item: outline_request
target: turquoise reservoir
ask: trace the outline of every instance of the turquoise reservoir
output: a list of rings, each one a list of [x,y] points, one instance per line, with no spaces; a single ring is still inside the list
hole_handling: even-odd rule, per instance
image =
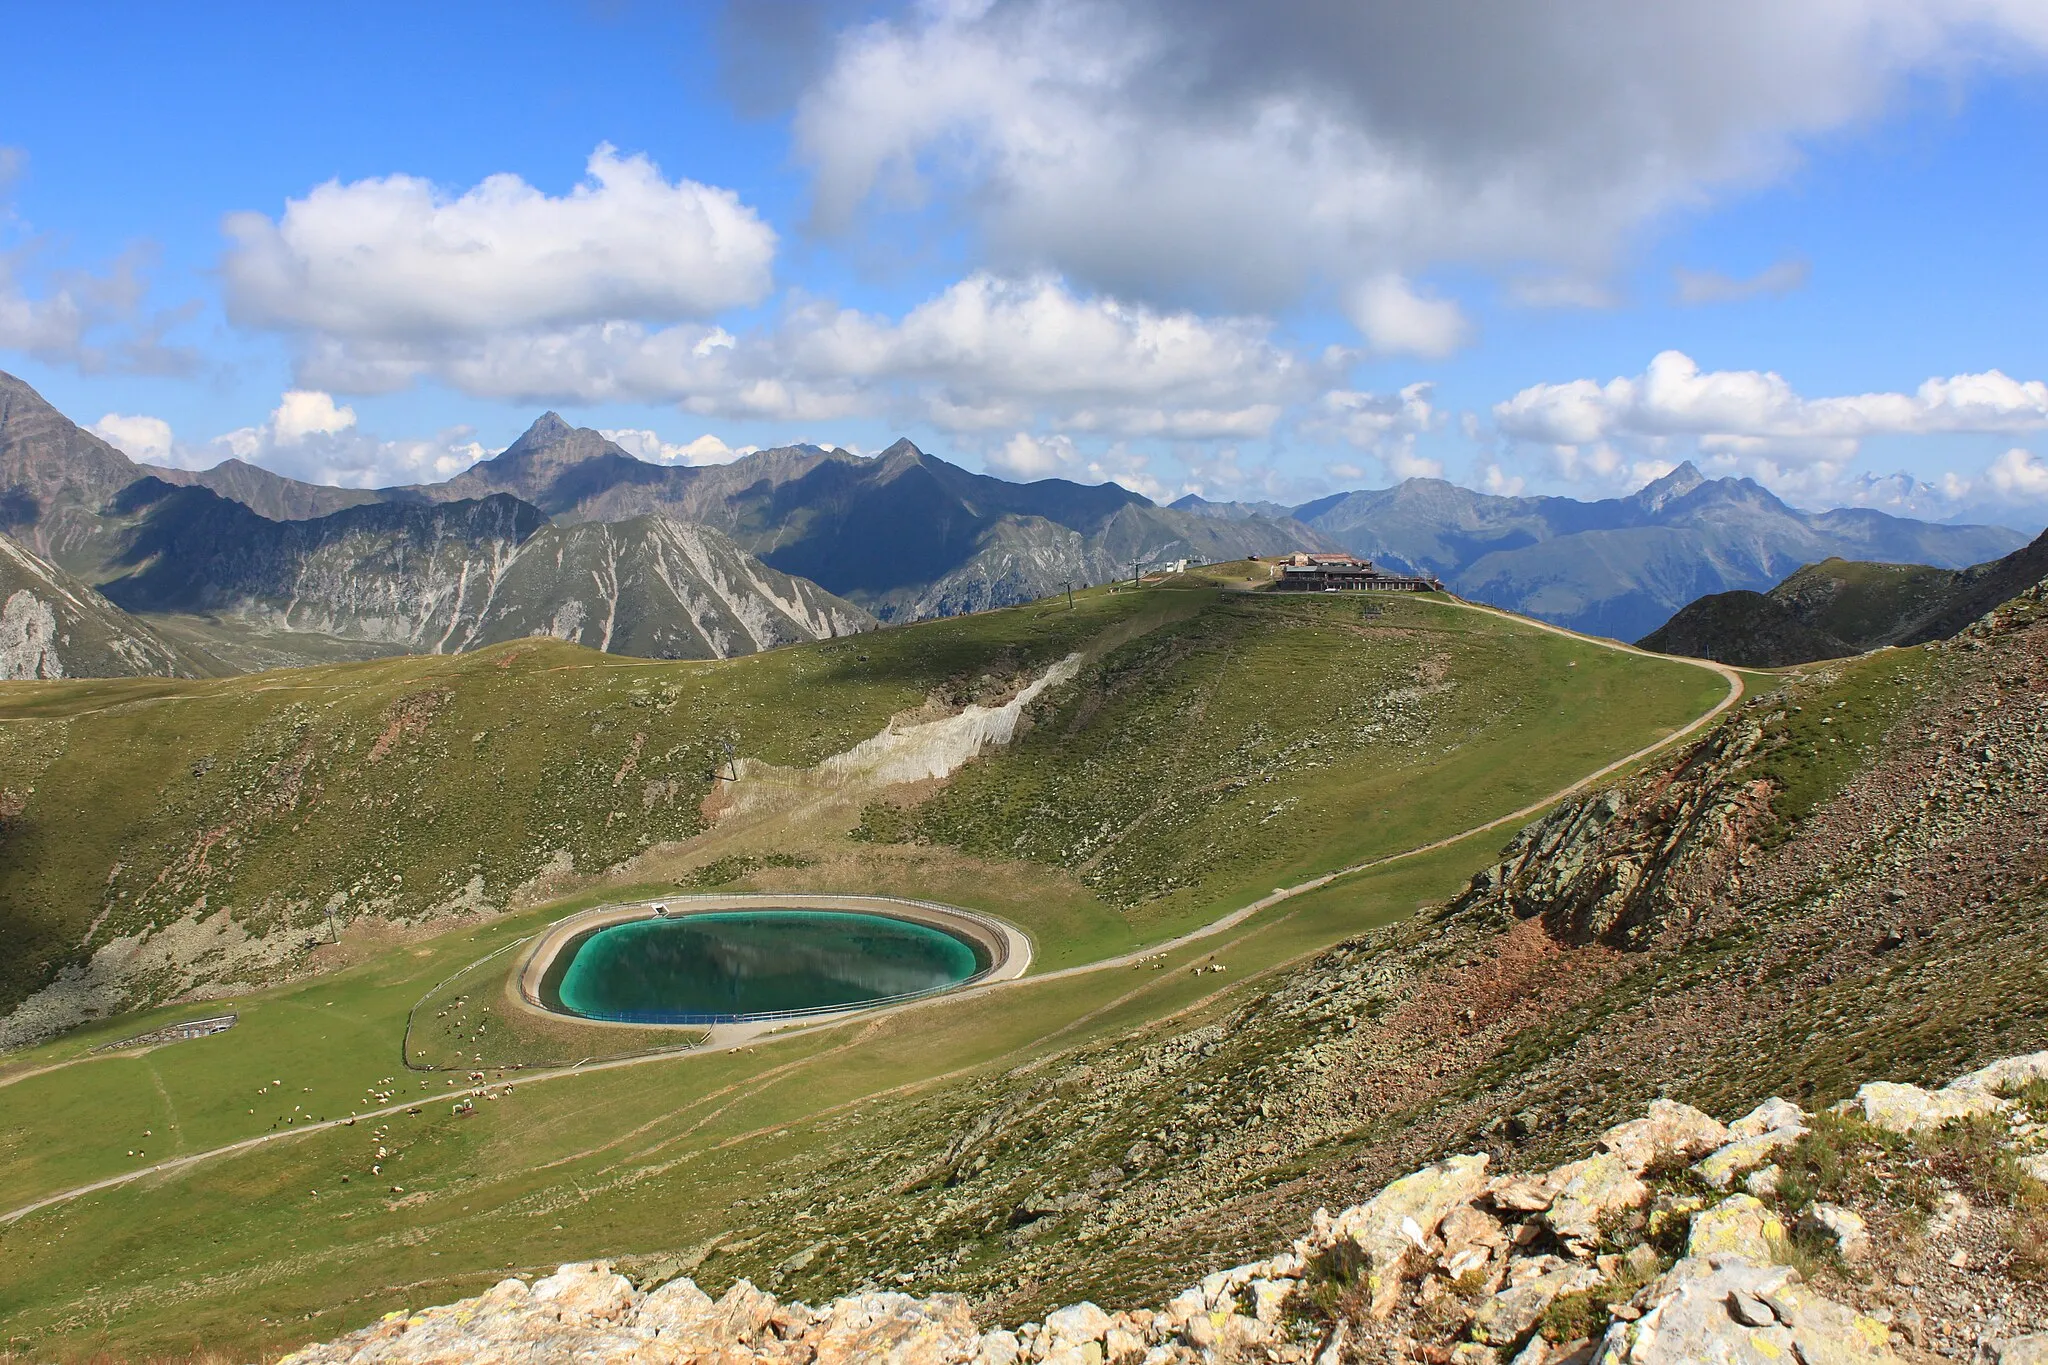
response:
[[[710,1023],[848,1007],[928,993],[966,981],[989,965],[967,940],[935,927],[881,915],[829,911],[765,910],[719,912],[639,920],[598,929],[564,946],[542,983],[543,1000],[552,1008],[593,1019],[651,1023]]]

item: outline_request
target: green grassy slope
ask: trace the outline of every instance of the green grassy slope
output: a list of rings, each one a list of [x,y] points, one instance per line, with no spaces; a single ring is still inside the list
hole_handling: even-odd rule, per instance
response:
[[[224,912],[246,934],[314,936],[334,896],[344,917],[404,918],[457,902],[503,906],[510,891],[565,854],[579,870],[604,869],[654,843],[691,837],[703,827],[699,808],[728,739],[745,755],[802,766],[853,745],[931,694],[1040,668],[1113,628],[1140,630],[1161,604],[1134,595],[1092,594],[1073,612],[1026,608],[714,664],[627,661],[551,642],[518,643],[456,658],[403,658],[186,685],[150,680],[8,686],[0,696],[0,1011],[113,940]]]
[[[899,844],[812,827],[794,868],[760,864],[741,884],[917,894],[995,910],[1035,933],[1041,971],[1157,941],[1308,875],[1419,845],[1499,816],[1679,727],[1720,698],[1725,684],[1695,667],[1612,652],[1436,601],[1259,600],[1201,587],[1063,601],[710,665],[634,665],[559,648],[359,665],[199,687],[80,687],[14,694],[11,714],[68,736],[32,781],[75,808],[129,802],[97,817],[98,853],[157,846],[122,830],[122,818],[150,828],[165,848],[212,816],[168,800],[239,725],[235,783],[262,783],[279,731],[311,751],[297,806],[242,798],[241,849],[210,854],[227,905],[259,905],[367,857],[402,875],[409,910],[476,874],[495,892],[564,845],[588,868],[695,829],[700,768],[731,726],[746,753],[794,766],[846,747],[934,691],[965,699],[1076,647],[1092,651],[1080,682],[1050,697],[1019,746],[973,763],[924,804],[868,812]],[[980,997],[940,1001],[863,1026],[531,1084],[456,1119],[442,1075],[407,1076],[397,1061],[406,1010],[453,971],[562,912],[556,904],[426,937],[352,930],[358,965],[234,997],[245,1022],[218,1038],[86,1060],[86,1050],[187,1010],[114,1020],[9,1057],[0,1069],[0,1206],[245,1137],[370,1107],[376,1094],[440,1096],[391,1124],[381,1176],[368,1126],[310,1134],[90,1196],[0,1228],[0,1324],[49,1352],[282,1346],[345,1329],[402,1303],[442,1301],[518,1266],[591,1255],[690,1250],[735,1222],[734,1201],[817,1178],[855,1131],[891,1131],[968,1081],[1229,993],[1248,977],[1451,893],[1493,854],[1495,833],[1302,895],[1154,963],[1029,982]],[[85,743],[147,734],[166,730],[132,797],[87,785]],[[402,702],[434,688],[448,695],[411,730]],[[643,808],[641,782],[677,782],[678,798]],[[96,893],[92,860],[78,857],[70,885]],[[842,1267],[846,1284],[891,1268],[853,1259]],[[685,847],[723,854],[723,829]],[[640,767],[613,783],[640,732]],[[1227,973],[1187,971],[1214,956]]]
[[[976,764],[896,831],[989,856],[1020,856],[1065,867],[1139,923],[1173,924],[1220,898],[1240,900],[1512,810],[1598,766],[1615,728],[1650,724],[1676,700],[1702,711],[1726,686],[1710,674],[1648,675],[1637,659],[1429,599],[1372,600],[1257,596],[1221,599],[1214,610],[1149,635],[1100,660],[1077,684],[1041,705],[1034,728],[1014,749]]]

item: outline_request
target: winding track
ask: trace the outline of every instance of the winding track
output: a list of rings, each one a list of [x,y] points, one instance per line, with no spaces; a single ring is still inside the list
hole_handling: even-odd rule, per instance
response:
[[[1679,729],[1522,808],[1425,845],[1354,864],[1282,889],[1173,939],[1114,957],[1042,974],[987,984],[882,1010],[837,1017],[808,1026],[783,1029],[775,1034],[778,1040],[854,1022],[866,1023],[890,1014],[1046,981],[1120,968],[1224,932],[1272,906],[1345,877],[1434,852],[1533,815],[1705,728],[1740,700],[1745,686],[1738,670],[1713,661],[1655,654],[1614,640],[1591,636],[1450,596],[1448,604],[1610,650],[1685,663],[1715,672],[1729,683],[1729,691],[1714,707]],[[89,1194],[308,1133],[401,1114],[448,1097],[423,1095],[420,1099],[257,1136],[158,1163],[55,1193],[0,1215],[0,1225],[11,1224],[32,1213]],[[772,1026],[737,1026],[686,1052],[668,1051],[550,1070],[521,1073],[516,1084],[522,1087],[594,1072],[740,1048],[760,1039]]]

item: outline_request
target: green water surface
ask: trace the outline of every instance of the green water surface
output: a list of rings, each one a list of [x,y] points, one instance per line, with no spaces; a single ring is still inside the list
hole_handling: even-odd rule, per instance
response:
[[[939,929],[882,915],[804,910],[726,911],[637,921],[603,928],[565,950],[571,955],[552,991],[560,1007],[582,1016],[653,1022],[704,1022],[720,1018],[842,1007],[945,988],[971,977],[983,966],[970,943]]]

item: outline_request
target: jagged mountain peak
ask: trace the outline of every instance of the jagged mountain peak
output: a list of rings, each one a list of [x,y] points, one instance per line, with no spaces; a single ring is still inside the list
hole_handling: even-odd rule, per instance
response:
[[[533,422],[520,439],[520,443],[531,443],[536,444],[557,441],[577,430],[552,409],[545,412]]]
[[[1652,481],[1632,495],[1632,499],[1648,511],[1657,512],[1670,503],[1691,493],[1708,482],[1702,473],[1689,459],[1668,473]]]

